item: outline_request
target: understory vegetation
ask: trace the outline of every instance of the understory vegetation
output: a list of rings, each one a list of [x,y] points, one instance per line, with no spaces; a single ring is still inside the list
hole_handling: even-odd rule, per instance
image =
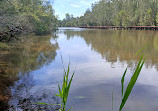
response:
[[[83,16],[77,17],[76,18],[71,15],[67,13],[65,19],[59,22],[59,26],[63,27],[78,26],[122,26],[126,27],[131,26],[157,26],[158,24],[158,0],[101,0],[98,2],[94,2],[96,3],[92,4],[91,9],[87,9]]]

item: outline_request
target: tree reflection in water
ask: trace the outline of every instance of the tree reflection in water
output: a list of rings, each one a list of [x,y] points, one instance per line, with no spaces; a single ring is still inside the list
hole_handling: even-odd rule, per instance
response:
[[[157,31],[133,30],[82,30],[78,31],[68,30],[61,30],[59,34],[62,33],[64,33],[67,37],[68,41],[70,38],[77,37],[77,36],[83,38],[86,42],[87,45],[91,45],[92,49],[93,50],[101,54],[103,58],[104,58],[109,62],[114,63],[118,61],[118,60],[122,62],[126,62],[130,65],[132,64],[130,63],[136,61],[135,62],[136,65],[139,60],[140,56],[136,57],[133,61],[133,58],[138,51],[147,45],[148,45],[143,52],[144,54],[147,58],[146,63],[146,67],[151,67],[155,66],[158,70],[158,33]]]
[[[32,71],[40,68],[45,65],[47,65],[54,60],[56,55],[56,51],[58,48],[58,43],[56,42],[55,44],[51,44],[50,39],[54,38],[53,37],[49,35],[50,36],[44,36],[36,37],[38,36],[21,37],[21,41],[16,41],[16,43],[10,43],[10,45],[8,49],[0,49],[0,110],[6,109],[7,105],[8,100],[9,102],[10,96],[10,91],[8,88],[8,87],[13,85],[15,80],[16,81],[19,80],[19,77],[21,78],[22,74],[21,76],[17,76],[21,73],[24,74],[30,71]],[[16,86],[16,84],[14,85],[18,88],[25,87],[22,85],[27,85],[27,80],[26,83]],[[29,77],[27,73],[26,76],[23,77],[25,78]],[[13,92],[12,90],[12,94],[14,94]],[[31,85],[31,84],[32,83],[28,84]]]

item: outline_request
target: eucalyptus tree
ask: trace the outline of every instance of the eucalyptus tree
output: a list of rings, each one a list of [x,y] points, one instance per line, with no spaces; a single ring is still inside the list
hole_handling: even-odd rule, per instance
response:
[[[158,14],[157,16],[158,8],[158,0],[101,0],[98,2],[93,3],[91,9],[85,12],[85,14],[79,18],[75,18],[78,22],[78,26],[84,25],[87,26],[109,26],[116,25],[128,27],[126,26],[146,26],[146,25],[150,26],[154,25],[154,26],[158,24]],[[73,25],[75,24],[70,24]]]

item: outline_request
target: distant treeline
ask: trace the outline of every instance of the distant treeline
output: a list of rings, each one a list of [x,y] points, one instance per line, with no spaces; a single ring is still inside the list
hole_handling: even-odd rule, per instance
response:
[[[50,2],[45,0],[0,0],[0,33],[1,33],[0,37],[2,38],[2,36],[6,35],[11,32],[17,32],[19,29],[24,31],[28,33],[29,32],[34,33],[38,35],[41,35],[51,33],[52,31],[53,30],[57,28],[57,19],[54,14],[54,11]]]
[[[63,20],[59,22],[59,26],[68,26],[66,27],[73,26],[125,26],[123,27],[132,26],[157,26],[158,24],[158,0],[102,0],[93,4],[92,3],[92,8],[87,10],[84,14],[84,15],[80,17],[74,18],[73,15],[66,14],[66,18]]]

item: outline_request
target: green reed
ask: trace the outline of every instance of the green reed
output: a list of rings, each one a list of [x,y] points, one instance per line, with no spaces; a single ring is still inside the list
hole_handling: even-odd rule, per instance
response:
[[[64,69],[64,73],[63,78],[62,89],[58,83],[58,88],[59,94],[54,94],[59,97],[60,97],[62,101],[61,102],[61,106],[60,104],[61,108],[59,111],[66,111],[66,105],[67,101],[70,88],[73,77],[75,73],[74,71],[69,81],[70,66],[69,64],[67,70]],[[71,108],[68,110],[69,111]]]
[[[66,105],[69,93],[70,88],[74,74],[76,73],[74,71],[69,81],[70,66],[70,64],[69,62],[67,69],[66,71],[64,67],[63,66],[64,72],[63,79],[62,83],[63,81],[62,85],[62,89],[58,83],[58,88],[59,94],[53,94],[56,95],[58,97],[60,97],[62,101],[61,100],[61,104],[54,104],[40,103],[34,103],[32,104],[43,105],[60,105],[60,107],[59,111],[66,111]],[[83,97],[74,97],[77,98],[85,98]],[[62,56],[61,55],[62,64],[63,62]],[[70,108],[68,111],[69,111],[72,109]]]
[[[131,78],[131,79],[126,89],[125,94],[123,90],[124,89],[123,85],[124,87],[123,83],[124,85],[124,79],[127,71],[127,67],[123,75],[121,80],[122,86],[122,98],[123,96],[122,100],[119,110],[120,111],[122,110],[131,92],[136,82],[141,70],[142,70],[143,64],[144,66],[145,58],[143,61],[143,53],[142,55],[137,66],[135,71],[132,77]]]

